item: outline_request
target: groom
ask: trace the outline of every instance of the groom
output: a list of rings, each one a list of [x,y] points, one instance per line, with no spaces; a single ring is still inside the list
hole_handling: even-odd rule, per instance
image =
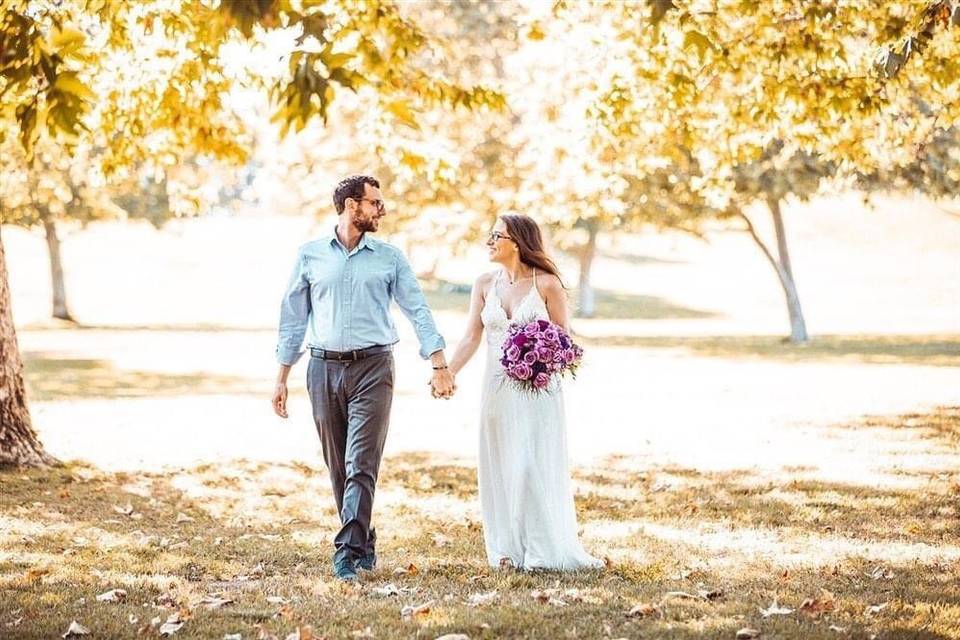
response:
[[[340,181],[332,196],[339,219],[334,232],[302,246],[281,306],[277,355],[280,368],[273,400],[274,412],[287,419],[287,380],[291,367],[302,356],[301,346],[306,335],[311,356],[307,372],[307,387],[342,526],[335,538],[334,573],[340,580],[357,581],[357,569],[374,570],[376,533],[371,524],[373,498],[389,420],[394,384],[394,362],[391,348],[399,339],[388,308],[393,298],[415,328],[422,358],[431,360],[433,371],[431,386],[435,397],[449,398],[455,390],[454,380],[448,369],[443,351],[445,344],[407,260],[397,248],[372,237],[386,211],[377,179],[359,174]]]

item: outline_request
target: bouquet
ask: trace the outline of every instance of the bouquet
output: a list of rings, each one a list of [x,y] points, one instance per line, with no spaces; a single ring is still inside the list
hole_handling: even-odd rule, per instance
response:
[[[568,334],[559,326],[544,320],[535,320],[524,324],[516,323],[509,327],[506,339],[503,344],[500,362],[507,377],[515,382],[521,390],[539,393],[547,389],[551,381],[569,372],[573,378],[584,354],[582,348],[574,343]]]

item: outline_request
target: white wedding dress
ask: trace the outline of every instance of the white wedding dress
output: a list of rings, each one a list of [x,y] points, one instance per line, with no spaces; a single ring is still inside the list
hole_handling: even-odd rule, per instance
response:
[[[482,395],[478,475],[485,547],[489,564],[498,567],[507,559],[515,567],[525,569],[552,569],[565,570],[602,567],[604,562],[588,554],[578,540],[576,516],[570,478],[562,391],[559,384],[551,384],[550,390],[536,395],[519,392],[505,377],[499,361],[508,326],[514,321],[549,320],[545,304],[537,288],[535,271],[531,289],[518,305],[512,319],[507,317],[497,290],[503,272],[499,272],[487,294],[481,317],[487,336],[487,360]]]

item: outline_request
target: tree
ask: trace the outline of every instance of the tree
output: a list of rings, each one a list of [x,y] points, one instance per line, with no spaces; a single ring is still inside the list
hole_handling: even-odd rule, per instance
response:
[[[99,148],[98,167],[106,181],[127,179],[134,169],[145,167],[153,173],[166,171],[194,153],[233,162],[244,162],[249,152],[239,121],[223,102],[234,81],[244,81],[269,92],[283,133],[300,130],[313,119],[325,120],[338,90],[345,89],[367,95],[401,118],[415,105],[471,109],[502,105],[502,96],[484,86],[464,87],[426,72],[420,58],[443,53],[414,22],[400,14],[397,3],[387,0],[317,2],[313,0],[225,0],[217,4],[191,0],[155,0],[131,3],[102,0],[8,1],[0,13],[0,94],[4,99],[0,117],[0,137],[15,131],[30,164],[48,139],[55,141],[71,156],[84,147]],[[0,434],[4,463],[33,464],[45,462],[30,423],[23,387],[19,354],[12,321],[0,323],[0,372],[0,397],[5,404]],[[293,31],[286,53],[286,73],[274,80],[248,72],[238,79],[228,77],[225,62],[230,45],[248,46],[266,31]],[[5,315],[10,313],[6,271],[0,274],[0,298]]]
[[[676,174],[723,216],[741,219],[777,273],[784,290],[791,319],[791,339],[802,343],[807,337],[789,257],[780,204],[786,196],[810,197],[826,176],[848,183],[859,175],[902,174],[896,167],[910,166],[937,130],[960,118],[960,101],[949,99],[960,91],[960,47],[950,26],[957,24],[958,4],[952,0],[926,0],[905,4],[786,0],[781,2],[690,0],[651,0],[646,3],[558,3],[556,13],[571,31],[586,23],[611,19],[615,27],[604,56],[610,73],[598,75],[594,113],[609,135],[600,142],[617,150],[618,161],[629,155],[640,179],[681,161],[690,152],[698,160],[696,175]],[[777,257],[760,239],[742,210],[752,200],[762,200],[770,209],[777,235]]]
[[[0,240],[0,467],[7,465],[28,465],[35,466],[52,464],[56,462],[42,447],[33,429],[26,402],[22,371],[23,367],[17,344],[11,309],[5,255],[2,242]]]

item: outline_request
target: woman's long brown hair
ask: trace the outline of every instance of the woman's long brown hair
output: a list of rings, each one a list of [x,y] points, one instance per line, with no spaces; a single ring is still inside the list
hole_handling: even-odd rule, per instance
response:
[[[536,222],[528,216],[520,214],[505,214],[498,217],[504,222],[510,237],[518,246],[521,262],[526,265],[538,269],[556,276],[561,280],[561,285],[565,288],[558,268],[555,263],[545,251],[541,231]]]

